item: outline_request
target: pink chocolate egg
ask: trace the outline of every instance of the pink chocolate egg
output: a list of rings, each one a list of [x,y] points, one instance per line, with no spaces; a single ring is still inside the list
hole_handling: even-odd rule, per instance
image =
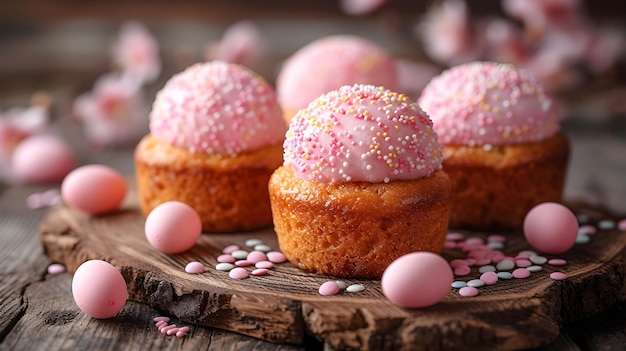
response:
[[[63,181],[61,188],[62,197],[66,204],[73,207],[94,215],[109,213],[117,209],[125,198],[127,190],[127,183],[123,176],[115,170],[107,166],[94,164],[80,167],[75,169],[67,175]]]
[[[11,168],[18,181],[30,184],[39,184],[56,182],[62,180],[75,166],[75,157],[73,152],[63,139],[50,135],[36,135],[28,138],[17,145],[12,155],[11,162]]]
[[[200,217],[194,209],[185,203],[177,201],[169,201],[159,205],[150,212],[145,221],[145,235],[150,244],[157,249],[163,252],[173,254],[185,251],[193,247],[201,235],[202,226]]]
[[[72,282],[72,293],[77,306],[84,312],[94,318],[103,319],[113,317],[121,311],[128,297],[126,282],[121,274],[117,269],[107,262],[100,260],[89,260],[80,265],[74,274]]]
[[[528,212],[524,220],[523,227],[524,234],[528,244],[537,250],[547,254],[557,254],[562,253],[570,249],[575,243],[578,231],[578,222],[574,213],[564,205],[552,202],[547,202],[536,205]]]
[[[384,295],[392,302],[402,307],[409,308],[423,308],[437,303],[443,299],[449,292],[453,281],[453,274],[447,261],[439,255],[429,252],[413,252],[400,257],[392,262],[386,269],[383,274],[381,281],[381,287]]]

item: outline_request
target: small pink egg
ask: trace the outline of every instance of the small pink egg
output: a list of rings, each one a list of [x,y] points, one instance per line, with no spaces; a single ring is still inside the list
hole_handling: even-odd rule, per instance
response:
[[[126,282],[121,274],[117,269],[107,262],[100,260],[89,260],[80,265],[74,274],[72,282],[72,293],[77,306],[84,312],[94,318],[101,319],[109,318],[114,316],[121,311],[128,297]]]
[[[430,306],[442,300],[449,293],[453,278],[453,273],[447,261],[439,255],[429,252],[413,252],[400,257],[391,263],[384,272],[381,281],[381,287],[384,295],[392,302],[402,307],[409,308],[420,308]]]
[[[127,190],[127,183],[123,176],[113,168],[103,165],[92,164],[79,167],[75,169],[67,175],[63,181],[61,188],[62,197],[66,204],[90,214],[96,215],[108,213],[117,209],[125,198]]]
[[[538,251],[549,254],[557,254],[562,253],[570,249],[575,243],[578,231],[578,222],[574,213],[564,205],[552,202],[547,202],[535,206],[528,212],[524,220],[523,227],[524,234],[528,244]]]
[[[11,162],[11,167],[14,174],[18,181],[30,184],[37,184],[50,183],[60,181],[75,167],[76,159],[73,152],[64,140],[52,135],[36,135],[28,138],[17,145],[12,155]]]
[[[174,254],[183,252],[193,247],[201,235],[202,227],[201,220],[197,212],[190,206],[182,202],[176,201],[169,201],[159,205],[152,210],[147,217],[145,223],[145,234],[147,239],[152,246],[161,251],[167,253]]]

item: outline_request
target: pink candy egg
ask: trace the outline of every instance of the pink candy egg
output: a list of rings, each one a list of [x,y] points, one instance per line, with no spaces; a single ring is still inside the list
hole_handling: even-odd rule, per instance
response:
[[[185,203],[177,201],[170,201],[161,204],[152,210],[147,217],[145,223],[145,235],[150,244],[157,249],[163,252],[173,254],[185,251],[193,247],[201,235],[202,226],[200,217],[194,209]]]
[[[57,137],[50,135],[37,135],[30,137],[18,144],[13,153],[11,161],[11,168],[17,180],[24,183],[35,184],[49,183],[62,180],[75,166],[75,155],[65,141]]]
[[[400,257],[391,263],[384,272],[381,281],[381,285],[383,293],[390,301],[402,307],[409,308],[420,308],[430,306],[442,300],[449,293],[453,278],[453,274],[447,261],[439,255],[429,252],[413,252]]]
[[[72,282],[72,293],[77,306],[84,312],[94,318],[103,319],[109,318],[114,316],[121,311],[128,297],[126,284],[124,279],[120,272],[110,264],[101,260],[91,260],[85,262],[78,268],[74,274]]]
[[[63,181],[61,188],[62,197],[66,204],[73,207],[94,215],[103,214],[116,210],[125,198],[127,190],[127,185],[123,176],[115,170],[107,166],[94,164],[80,167],[75,169],[67,175]]]
[[[546,202],[535,206],[528,212],[524,220],[523,227],[524,234],[528,244],[537,250],[547,254],[557,254],[562,253],[570,249],[575,243],[578,231],[578,222],[574,213],[562,204],[550,202]]]

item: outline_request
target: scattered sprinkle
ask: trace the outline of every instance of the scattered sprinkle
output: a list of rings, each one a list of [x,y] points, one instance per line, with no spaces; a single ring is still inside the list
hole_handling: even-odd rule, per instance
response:
[[[240,267],[236,267],[229,271],[229,277],[235,279],[244,279],[248,277],[249,275],[248,271],[245,269]]]
[[[567,275],[564,273],[556,271],[557,272],[552,272],[549,277],[555,280],[562,280],[567,279]]]
[[[66,269],[64,265],[57,263],[52,263],[47,267],[47,271],[48,273],[53,275],[60,274],[66,272]]]
[[[325,296],[335,295],[339,293],[340,289],[336,281],[327,281],[322,284],[319,288],[319,294]]]
[[[459,289],[467,286],[467,283],[463,281],[454,281],[451,285],[452,288]]]
[[[464,297],[473,297],[478,295],[478,289],[474,288],[476,287],[467,286],[459,289],[459,294]]]
[[[512,272],[512,276],[515,278],[520,279],[528,278],[531,274],[531,273],[528,269],[524,268],[517,268]]]
[[[366,289],[365,288],[362,284],[352,284],[345,288],[346,291],[354,293],[355,292],[360,292]]]
[[[193,274],[204,273],[205,269],[204,265],[201,262],[193,261],[187,264],[185,268],[185,272]]]
[[[554,259],[549,259],[547,263],[550,265],[555,266],[563,266],[567,264],[567,261],[564,259],[556,258],[552,258]]]
[[[216,270],[223,271],[229,271],[236,267],[234,265],[230,263],[218,263],[215,267]]]

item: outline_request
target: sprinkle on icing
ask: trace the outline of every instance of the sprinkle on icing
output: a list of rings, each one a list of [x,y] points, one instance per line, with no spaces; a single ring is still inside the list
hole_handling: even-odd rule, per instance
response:
[[[512,65],[489,62],[473,62],[451,68],[432,80],[424,89],[417,103],[429,114],[432,119],[440,141],[444,145],[452,144],[456,145],[483,146],[488,148],[492,145],[533,142],[551,137],[560,129],[557,104],[546,93],[538,81],[527,71],[516,68]]]
[[[319,97],[310,103],[308,107],[299,111],[292,120],[284,144],[284,157],[285,165],[291,165],[297,177],[324,182],[339,182],[362,181],[377,183],[403,179],[414,179],[424,177],[441,168],[442,158],[442,148],[432,127],[432,122],[416,103],[412,102],[406,95],[390,91],[382,87],[358,85],[343,86]]]
[[[242,66],[219,61],[205,63],[198,63],[173,76],[157,95],[150,116],[150,131],[156,137],[173,145],[185,148],[194,153],[218,153],[234,156],[242,152],[278,143],[283,141],[286,125],[282,117],[282,112],[272,88],[262,77]]]

